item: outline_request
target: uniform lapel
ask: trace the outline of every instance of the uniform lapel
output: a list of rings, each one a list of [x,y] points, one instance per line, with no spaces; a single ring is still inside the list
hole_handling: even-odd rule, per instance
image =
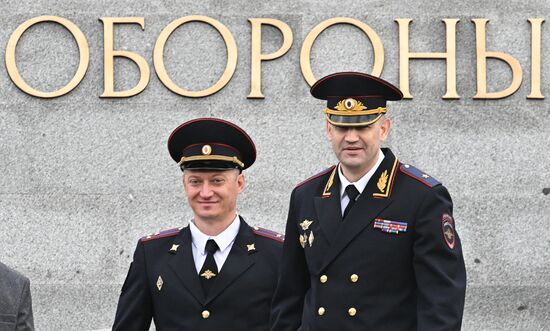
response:
[[[189,227],[184,227],[173,243],[180,247],[175,253],[171,252],[166,252],[173,254],[173,255],[168,264],[182,282],[185,287],[199,303],[203,304],[205,300],[204,294],[200,282],[198,274],[197,274],[192,252],[192,241]]]
[[[322,269],[326,268],[340,253],[347,245],[367,227],[371,224],[375,217],[381,213],[384,209],[390,205],[392,201],[389,195],[385,197],[377,197],[376,194],[381,191],[389,191],[395,174],[396,160],[391,151],[384,149],[385,155],[384,159],[370,180],[357,201],[339,228],[333,243],[328,251],[322,267]],[[380,178],[386,178],[382,181]],[[384,186],[383,190],[379,189]]]
[[[245,219],[240,218],[240,228],[234,243],[229,254],[210,291],[205,303],[206,305],[223,292],[224,289],[232,283],[248,269],[254,264],[254,259],[249,255],[256,253],[258,249],[255,244],[255,237],[252,230],[244,220]]]
[[[336,234],[341,224],[342,216],[340,198],[340,181],[337,173],[338,169],[336,165],[330,174],[324,187],[324,190],[321,196],[314,197],[314,203],[317,216],[323,233],[331,245],[333,243]]]

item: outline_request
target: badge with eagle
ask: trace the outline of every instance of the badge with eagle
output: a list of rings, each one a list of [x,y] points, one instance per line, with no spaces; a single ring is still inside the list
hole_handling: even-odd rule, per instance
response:
[[[307,219],[306,218],[303,222],[299,223],[299,225],[304,232],[299,237],[299,241],[302,248],[306,248],[306,243],[308,243],[311,248],[313,243],[315,236],[314,238],[313,231],[308,229],[310,228],[308,227],[314,222]],[[307,230],[309,230],[309,236],[308,237]]]
[[[443,214],[442,219],[442,227],[443,237],[445,242],[450,249],[454,249],[455,245],[455,239],[454,222],[453,217],[447,214]]]

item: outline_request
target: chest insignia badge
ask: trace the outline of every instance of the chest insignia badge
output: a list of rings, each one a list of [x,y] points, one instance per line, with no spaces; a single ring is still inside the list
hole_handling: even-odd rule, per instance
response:
[[[299,239],[300,245],[303,247],[301,248],[305,248],[306,240],[306,238],[304,234],[300,234]]]
[[[208,269],[199,276],[206,278],[208,280],[209,280],[217,275],[210,270]]]
[[[161,276],[159,275],[158,279],[156,283],[156,285],[158,289],[158,291],[161,291],[163,284],[163,280]]]
[[[306,219],[301,223],[299,224],[304,231],[308,230],[310,225],[314,222],[307,219]]]

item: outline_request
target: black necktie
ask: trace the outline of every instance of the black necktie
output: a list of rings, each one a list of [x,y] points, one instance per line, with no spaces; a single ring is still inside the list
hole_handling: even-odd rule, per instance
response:
[[[347,215],[356,201],[356,200],[360,193],[359,192],[356,187],[352,184],[350,184],[345,188],[346,193],[350,200],[344,211],[343,218],[344,220]]]
[[[204,293],[206,295],[207,295],[213,284],[216,277],[218,273],[218,269],[214,258],[214,254],[219,248],[214,239],[209,239],[206,244],[205,248],[207,255],[204,263],[199,274]]]

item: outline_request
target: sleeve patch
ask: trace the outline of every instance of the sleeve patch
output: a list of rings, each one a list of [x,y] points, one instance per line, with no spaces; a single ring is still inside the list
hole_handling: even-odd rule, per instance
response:
[[[456,237],[454,227],[454,221],[452,217],[448,214],[443,214],[442,219],[442,228],[443,238],[445,242],[450,249],[454,249],[455,245]]]
[[[413,166],[408,164],[402,164],[400,167],[400,171],[409,176],[413,178],[430,187],[430,188],[438,185],[442,183],[436,179]]]
[[[284,235],[281,234],[271,230],[255,226],[251,229],[253,229],[254,234],[260,236],[264,237],[280,242],[284,242]]]

